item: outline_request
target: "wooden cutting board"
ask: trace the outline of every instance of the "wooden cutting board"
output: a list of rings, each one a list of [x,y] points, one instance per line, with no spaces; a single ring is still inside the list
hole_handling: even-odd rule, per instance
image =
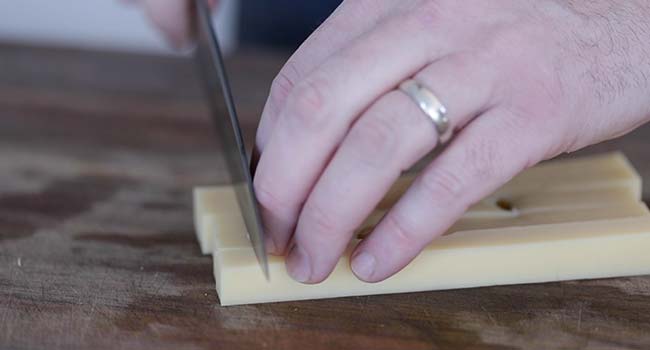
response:
[[[281,349],[408,349],[585,348],[602,349],[617,348],[640,349],[650,348],[650,277],[510,286],[383,296],[359,297],[223,308],[216,304],[211,259],[202,255],[193,234],[191,188],[224,178],[221,168],[205,166],[215,162],[215,145],[190,64],[182,59],[0,45],[0,348],[41,349],[144,349],[235,349],[258,348]],[[252,136],[269,84],[284,58],[259,51],[247,51],[233,59],[234,89],[249,100],[239,101],[247,136]],[[647,182],[650,178],[650,128],[644,127],[631,135],[581,152],[585,154],[613,150],[623,150]],[[643,198],[650,199],[647,185]]]

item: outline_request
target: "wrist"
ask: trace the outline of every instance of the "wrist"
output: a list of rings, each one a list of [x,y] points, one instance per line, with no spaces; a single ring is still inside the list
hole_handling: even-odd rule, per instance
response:
[[[650,3],[642,2],[603,1],[597,2],[600,6],[591,4],[582,6],[589,7],[575,10],[586,15],[583,28],[575,38],[577,54],[582,67],[577,70],[577,75],[582,82],[581,87],[587,94],[586,98],[592,102],[585,112],[594,118],[588,118],[595,133],[595,139],[589,140],[588,144],[605,140],[622,135],[645,123],[650,121]]]

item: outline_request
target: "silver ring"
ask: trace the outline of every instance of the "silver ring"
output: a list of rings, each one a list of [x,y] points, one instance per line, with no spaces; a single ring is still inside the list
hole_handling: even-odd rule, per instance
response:
[[[450,125],[450,122],[447,116],[447,109],[431,91],[417,81],[412,79],[409,79],[400,84],[399,89],[411,98],[418,106],[430,119],[433,123],[438,134],[439,144],[446,144],[451,138],[453,131]]]

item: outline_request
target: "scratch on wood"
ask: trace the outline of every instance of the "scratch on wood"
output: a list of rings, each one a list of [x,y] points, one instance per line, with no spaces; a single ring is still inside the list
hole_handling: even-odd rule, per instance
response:
[[[480,307],[487,315],[492,324],[495,326],[497,325],[497,323],[493,316],[485,307],[481,305]]]
[[[583,305],[581,303],[580,306],[578,316],[578,321],[577,330],[580,331],[581,331],[582,313],[583,309]]]
[[[13,298],[7,298],[7,302],[5,311],[1,313],[0,314],[0,325],[4,325],[5,326],[5,330],[3,331],[4,335],[3,334],[4,339],[10,339],[11,336],[13,332],[13,325],[12,327],[13,322],[7,320],[11,320],[9,312],[11,312],[8,310],[12,310]]]

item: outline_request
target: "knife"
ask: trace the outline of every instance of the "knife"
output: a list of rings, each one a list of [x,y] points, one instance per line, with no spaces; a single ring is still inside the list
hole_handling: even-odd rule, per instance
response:
[[[229,82],[227,76],[225,66],[213,23],[210,9],[205,0],[194,0],[195,14],[194,22],[197,38],[197,46],[194,54],[210,107],[211,115],[216,132],[221,144],[224,157],[230,180],[235,190],[238,204],[248,232],[248,236],[265,278],[269,280],[269,273],[268,262],[264,242],[264,234],[259,210],[253,186],[251,173],[243,139]]]

